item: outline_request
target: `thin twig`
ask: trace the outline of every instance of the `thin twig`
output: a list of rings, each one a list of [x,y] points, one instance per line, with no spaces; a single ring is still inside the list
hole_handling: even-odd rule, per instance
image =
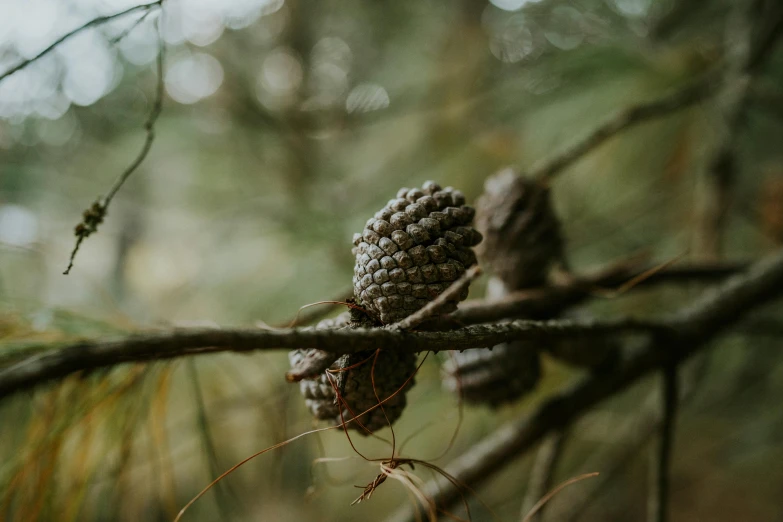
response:
[[[539,501],[522,520],[522,522],[530,522],[535,519],[533,518],[542,508],[548,501],[566,487],[582,480],[590,478],[596,477],[600,474],[598,472],[594,472],[581,475],[565,481],[559,485],[542,498]]]
[[[152,10],[148,10],[140,16],[136,21],[123,31],[119,34],[109,40],[110,45],[116,45],[125,38],[147,18],[152,12]]]
[[[538,317],[553,316],[594,296],[615,293],[631,281],[635,281],[634,287],[648,287],[663,284],[698,283],[714,283],[741,272],[749,267],[749,262],[710,262],[686,264],[662,268],[658,265],[650,266],[642,263],[641,259],[635,257],[612,262],[593,273],[571,277],[567,282],[553,286],[523,290],[511,293],[501,299],[474,299],[462,303],[457,311],[443,318],[432,318],[421,324],[422,328],[430,330],[451,329],[455,327],[497,321],[508,318],[531,316]],[[288,326],[297,326],[313,322],[329,313],[328,307],[323,307],[311,316],[300,315],[298,320]]]
[[[112,199],[132,173],[137,169],[147,156],[151,148],[155,138],[154,126],[162,110],[164,91],[164,73],[165,45],[161,30],[159,17],[155,22],[158,41],[158,53],[156,61],[157,77],[156,95],[149,115],[144,125],[146,134],[144,144],[134,160],[120,175],[116,180],[105,197],[97,199],[83,214],[83,219],[75,228],[74,232],[77,238],[76,242],[70,256],[68,265],[63,274],[68,275],[73,267],[74,261],[82,243],[89,236],[97,231],[98,227],[105,218]],[[148,4],[148,6],[161,5],[162,0],[154,4]]]
[[[426,320],[439,314],[440,312],[447,303],[455,301],[460,293],[477,277],[481,274],[481,270],[479,266],[474,266],[467,270],[464,275],[454,282],[433,300],[429,302],[421,309],[390,326],[391,329],[408,330],[413,329]]]
[[[0,81],[38,60],[52,51],[62,43],[79,33],[89,28],[101,25],[116,19],[140,10],[148,10],[162,5],[163,0],[158,0],[148,4],[138,5],[115,14],[96,18],[69,32],[59,38],[46,48],[35,56],[29,59],[23,60],[0,75]]]
[[[545,439],[541,444],[537,452],[522,505],[521,514],[521,520],[528,520],[534,522],[542,520],[543,514],[543,506],[534,512],[534,508],[551,488],[554,476],[568,436],[568,429],[564,428],[557,431]]]
[[[330,315],[333,311],[333,306],[337,305],[346,306],[347,301],[354,296],[353,291],[349,290],[341,293],[334,299],[312,303],[301,307],[293,318],[285,322],[279,324],[279,327],[288,327],[288,328],[306,325],[316,322]]]
[[[647,522],[667,522],[670,490],[671,460],[678,404],[678,371],[676,364],[668,364],[662,373],[662,388],[661,401],[663,412],[659,436],[651,453],[650,469],[651,473],[648,500]]]
[[[608,118],[588,134],[559,152],[552,157],[535,166],[528,172],[527,176],[546,182],[615,135],[641,123],[666,116],[689,107],[709,97],[715,93],[715,79],[719,71],[714,70],[706,74],[698,80],[652,101],[643,103],[621,110]]]
[[[627,281],[636,279],[642,274],[650,274],[652,269],[635,261],[620,260],[594,274],[575,277],[563,285],[513,292],[499,300],[472,300],[462,304],[459,310],[444,318],[433,319],[424,324],[429,330],[446,329],[455,325],[467,325],[498,321],[509,318],[529,316],[538,317],[555,315],[598,294],[604,294],[607,288],[622,287]],[[749,265],[743,262],[733,263],[704,263],[669,267],[658,271],[638,283],[637,287],[649,287],[659,284],[693,282],[715,282],[746,269]]]

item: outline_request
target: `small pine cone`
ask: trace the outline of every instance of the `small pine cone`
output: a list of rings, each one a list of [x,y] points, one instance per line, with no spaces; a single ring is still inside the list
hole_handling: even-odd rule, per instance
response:
[[[442,368],[442,380],[445,388],[455,393],[459,393],[466,402],[476,404],[486,404],[492,407],[497,407],[504,403],[513,401],[533,390],[540,377],[540,357],[538,347],[525,342],[503,343],[492,348],[473,349],[460,352],[452,352]],[[500,298],[509,292],[504,284],[497,278],[490,278],[486,295],[490,298]]]
[[[514,401],[534,388],[540,376],[540,359],[537,349],[524,342],[503,343],[491,349],[476,349],[453,353],[443,366],[443,383],[445,388],[455,393],[459,393],[466,402],[476,404],[486,404],[493,407],[497,407],[504,403]]]
[[[560,225],[551,204],[550,190],[534,181],[522,178],[509,168],[501,171],[487,179],[484,192],[477,202],[476,228],[482,233],[485,239],[482,245],[477,249],[483,265],[492,273],[499,278],[512,290],[545,285],[550,269],[555,263],[564,261],[564,248]]]
[[[465,199],[462,193],[450,187],[444,189],[430,180],[420,189],[403,189],[367,222],[362,233],[355,234],[353,239],[355,260],[353,283],[356,300],[381,324],[391,324],[404,318],[421,308],[440,294],[468,268],[476,263],[476,257],[472,248],[481,242],[483,236],[471,226],[475,213],[473,208],[465,205]],[[456,310],[458,302],[467,298],[467,289],[442,309],[443,314]]]
[[[401,415],[407,403],[406,394],[408,390],[414,383],[413,375],[416,369],[416,355],[409,352],[382,350],[375,359],[374,352],[351,354],[339,362],[343,368],[362,363],[356,368],[337,374],[342,397],[344,401],[343,418],[346,421],[358,415],[358,421],[370,431],[377,431],[396,421]],[[351,422],[347,427],[368,434],[357,422]],[[361,413],[379,404],[379,398],[383,408],[378,407],[363,415]],[[373,361],[375,361],[375,368],[373,372]],[[373,377],[375,385],[373,389]],[[336,420],[340,421],[339,415]]]
[[[325,372],[313,379],[300,380],[300,390],[305,399],[306,405],[316,419],[327,420],[337,423],[347,421],[378,404],[378,397],[382,401],[393,395],[391,399],[383,403],[383,410],[379,407],[357,418],[370,432],[381,429],[399,418],[406,404],[406,392],[414,383],[412,376],[416,368],[416,355],[411,353],[382,350],[375,359],[374,352],[366,352],[341,356],[331,367],[332,371],[357,366],[353,368],[328,374]],[[316,328],[351,328],[351,313],[344,313],[334,319],[329,319],[319,322]],[[311,350],[293,350],[289,355],[291,366],[296,368]],[[336,400],[333,385],[337,387],[344,402],[342,416]],[[363,434],[368,434],[357,422],[351,422],[346,426]],[[373,373],[373,360],[376,366]],[[376,385],[373,389],[373,378]]]

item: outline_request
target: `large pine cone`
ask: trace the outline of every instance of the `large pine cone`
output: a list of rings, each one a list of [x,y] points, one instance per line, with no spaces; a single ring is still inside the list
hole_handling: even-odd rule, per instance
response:
[[[444,189],[429,180],[419,189],[403,189],[367,222],[362,233],[353,235],[355,262],[353,282],[355,298],[381,324],[394,323],[417,311],[437,296],[464,273],[467,268],[476,263],[476,257],[471,247],[481,243],[482,235],[470,226],[476,211],[465,204],[463,193],[448,187]],[[456,310],[458,302],[468,297],[466,290],[442,309],[442,314]]]
[[[300,381],[300,390],[305,399],[305,403],[315,418],[339,423],[350,420],[357,414],[359,420],[347,424],[348,428],[367,434],[359,422],[370,431],[382,429],[399,418],[406,404],[406,393],[414,382],[413,375],[416,368],[416,355],[411,353],[382,350],[375,359],[374,352],[366,352],[341,356],[331,367],[336,373],[323,373],[314,379],[307,379]],[[350,327],[350,313],[344,313],[334,319],[328,319],[320,322],[315,328],[341,328]],[[311,350],[295,350],[289,353],[290,364],[295,367]],[[359,414],[377,405],[393,395],[393,397],[383,404],[383,409],[378,407],[363,415]],[[342,404],[338,406],[333,385],[337,387],[343,400]],[[355,365],[354,369],[343,370]],[[373,372],[373,360],[375,365]],[[373,377],[375,385],[373,389]]]
[[[477,202],[477,213],[476,226],[486,239],[477,250],[483,266],[503,281],[510,291],[545,285],[551,267],[564,259],[564,246],[559,222],[551,204],[550,190],[535,181],[522,178],[509,168],[501,171],[487,179],[484,192]]]

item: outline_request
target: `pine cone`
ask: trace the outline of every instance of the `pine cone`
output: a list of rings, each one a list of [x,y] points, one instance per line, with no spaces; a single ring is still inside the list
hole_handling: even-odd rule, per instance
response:
[[[442,367],[442,380],[445,388],[455,393],[459,393],[466,402],[476,404],[486,404],[493,407],[515,400],[534,389],[540,377],[540,357],[538,347],[526,342],[503,343],[489,349],[475,349],[451,353],[449,358]],[[491,278],[487,288],[487,297],[499,299],[508,293],[506,286],[497,278]]]
[[[346,421],[375,406],[389,397],[395,395],[383,404],[383,410],[378,407],[367,413],[358,417],[358,421],[372,432],[381,429],[399,418],[406,404],[406,392],[414,383],[413,375],[416,368],[416,355],[411,353],[382,350],[375,359],[374,352],[364,352],[342,356],[332,365],[331,370],[340,370],[357,365],[355,368],[328,374],[324,372],[314,379],[305,379],[300,382],[300,390],[305,399],[305,403],[315,418],[339,423]],[[328,319],[320,322],[315,328],[351,328],[350,313],[344,313],[334,319]],[[293,350],[289,355],[291,366],[295,368],[310,350]],[[340,408],[336,402],[333,384],[337,387],[343,400],[342,419],[340,413]],[[351,422],[346,426],[363,434],[368,434],[357,422]],[[373,373],[373,360],[376,366]],[[373,377],[376,386],[373,390]]]
[[[454,353],[443,365],[443,386],[454,393],[459,393],[466,402],[476,404],[485,404],[496,407],[504,403],[512,401],[529,392],[534,388],[540,378],[540,357],[536,348],[523,341],[498,345],[491,349],[477,349]]]
[[[482,263],[492,273],[501,279],[510,290],[515,290],[545,285],[550,268],[556,263],[564,261],[564,247],[559,222],[552,207],[549,188],[520,177],[510,167],[490,177],[485,183],[485,193],[477,200],[477,213],[476,226],[486,239],[477,251]]]
[[[449,187],[444,189],[429,180],[419,189],[403,189],[367,222],[362,233],[353,235],[354,253],[356,258],[353,281],[355,298],[381,324],[390,324],[402,319],[421,308],[437,296],[464,273],[466,269],[477,262],[472,247],[481,242],[483,236],[470,226],[475,214],[474,208],[464,205],[465,199],[462,193]],[[457,303],[467,297],[467,289],[443,308],[442,313],[456,311]]]

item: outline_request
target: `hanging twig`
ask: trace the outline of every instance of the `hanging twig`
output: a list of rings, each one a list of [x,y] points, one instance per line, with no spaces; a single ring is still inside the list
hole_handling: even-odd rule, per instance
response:
[[[146,134],[145,141],[140,151],[132,163],[122,172],[108,192],[106,196],[98,199],[83,214],[83,220],[75,227],[74,232],[77,239],[70,256],[68,265],[63,274],[69,274],[73,266],[75,257],[83,241],[92,234],[96,232],[98,227],[105,218],[112,199],[132,173],[136,170],[147,156],[151,148],[155,138],[154,126],[162,110],[164,91],[164,62],[165,46],[160,26],[160,17],[155,21],[158,40],[158,53],[156,61],[157,79],[155,101],[144,126]],[[162,0],[154,4],[149,4],[149,6],[161,4]]]

